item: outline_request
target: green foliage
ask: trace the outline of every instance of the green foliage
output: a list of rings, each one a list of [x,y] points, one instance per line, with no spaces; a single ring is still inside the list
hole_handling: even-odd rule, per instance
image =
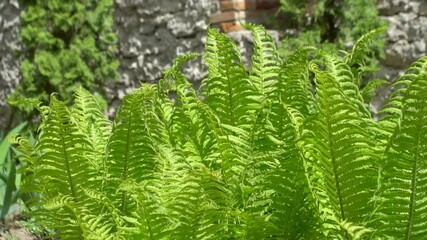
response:
[[[124,98],[113,124],[104,118],[94,97],[82,87],[77,91],[75,105],[70,109],[53,94],[49,106],[40,107],[43,121],[36,143],[33,147],[21,138],[19,149],[22,160],[28,163],[25,190],[40,193],[31,200],[32,215],[41,225],[54,231],[62,239],[373,239],[423,239],[426,233],[426,148],[427,80],[425,58],[416,62],[396,84],[397,88],[379,123],[373,120],[365,104],[359,81],[360,68],[349,65],[367,53],[362,46],[357,47],[344,58],[312,48],[301,48],[282,63],[272,40],[262,26],[246,25],[253,32],[255,47],[250,70],[246,72],[235,44],[223,34],[213,29],[208,30],[205,59],[210,72],[199,90],[195,90],[179,69],[186,60],[198,56],[194,54],[179,57],[157,85],[145,84]],[[177,93],[175,100],[168,97],[171,92]]]
[[[25,1],[26,10],[21,17],[21,23],[20,36],[25,46],[22,56],[23,60],[21,65],[22,81],[13,94],[9,96],[9,101],[15,104],[27,114],[32,112],[35,108],[21,100],[25,98],[31,98],[46,103],[51,92],[56,92],[66,103],[70,103],[73,94],[80,85],[94,92],[103,93],[102,87],[108,82],[116,79],[117,75],[118,63],[115,59],[117,37],[113,30],[113,0],[70,1],[66,2],[57,0],[44,1],[40,0]]]
[[[287,21],[282,27],[286,29],[295,29],[299,34],[288,35],[283,41],[280,50],[281,55],[287,57],[296,49],[302,46],[314,46],[320,49],[337,53],[341,49],[347,49],[352,45],[367,32],[385,26],[385,22],[379,18],[375,0],[293,0],[281,0],[281,11],[287,15]],[[379,58],[383,57],[384,37],[371,38],[370,53],[363,55],[366,65],[372,69],[377,67]]]
[[[27,124],[26,122],[20,124],[11,130],[0,142],[0,181],[1,179],[0,188],[0,207],[1,205],[0,219],[4,219],[7,215],[17,209],[17,203],[19,198],[21,197],[20,192],[21,174],[17,174],[17,170],[22,166],[19,165],[17,166],[12,149],[11,144],[11,138],[15,135],[19,133]]]

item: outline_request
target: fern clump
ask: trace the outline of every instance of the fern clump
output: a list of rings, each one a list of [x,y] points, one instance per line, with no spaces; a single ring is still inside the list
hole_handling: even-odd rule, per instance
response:
[[[379,121],[373,120],[360,84],[360,75],[365,69],[353,66],[365,52],[369,40],[362,40],[343,58],[308,47],[300,49],[283,62],[278,56],[275,44],[262,26],[246,25],[253,32],[255,47],[250,70],[244,68],[237,46],[223,34],[213,29],[208,30],[205,58],[210,73],[197,91],[179,70],[186,60],[199,56],[194,54],[179,57],[157,85],[146,84],[125,97],[113,123],[104,117],[95,98],[81,87],[76,93],[74,107],[68,108],[52,94],[49,106],[39,107],[43,120],[35,146],[20,138],[21,159],[28,162],[24,190],[38,193],[31,201],[32,216],[43,226],[64,239],[371,239],[397,238],[420,239],[426,234],[426,168],[426,98],[423,94],[427,89],[424,59],[417,61],[396,84],[397,89]],[[175,100],[169,97],[171,92],[177,93]]]

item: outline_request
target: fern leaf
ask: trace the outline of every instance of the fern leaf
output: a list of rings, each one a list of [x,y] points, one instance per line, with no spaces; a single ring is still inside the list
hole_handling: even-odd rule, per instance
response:
[[[427,114],[427,99],[425,93],[427,89],[427,74],[421,74],[417,76],[414,76],[402,100],[401,127],[397,127],[395,132],[385,154],[385,165],[382,172],[382,202],[379,212],[381,224],[379,228],[383,236],[406,239],[421,239],[425,237],[427,233],[427,215],[426,211],[427,203],[427,186],[426,182],[427,178],[427,167],[425,158],[427,150],[426,146],[427,138],[427,123],[425,117]]]
[[[386,80],[379,79],[375,79],[370,81],[369,81],[365,87],[361,90],[361,94],[365,103],[370,103],[375,95],[376,91],[380,88],[385,86],[389,84],[390,83]]]
[[[344,59],[347,65],[354,69],[352,72],[355,76],[357,85],[360,86],[362,78],[362,74],[367,70],[366,65],[366,60],[371,52],[371,48],[370,46],[372,42],[378,35],[383,34],[387,29],[387,27],[381,27],[383,28],[374,29],[360,37],[357,41],[353,46],[352,50]]]
[[[280,70],[281,60],[278,55],[274,41],[265,28],[259,25],[251,24],[246,24],[245,26],[247,29],[252,31],[254,44],[254,53],[252,56],[252,60],[250,73],[250,77],[251,81],[256,87],[259,92],[263,95],[268,96],[271,91],[273,90],[271,86],[275,84],[278,80],[278,74]]]
[[[156,89],[154,85],[143,85],[142,88],[129,95],[124,98],[123,103],[118,111],[113,127],[112,135],[108,143],[107,163],[108,169],[108,181],[105,185],[108,192],[114,196],[117,205],[122,212],[127,214],[131,212],[133,207],[132,201],[128,201],[128,197],[125,192],[114,194],[122,183],[128,180],[132,180],[139,182],[152,178],[156,165],[154,157],[156,153],[156,139],[160,136],[158,126],[158,119],[155,114],[154,107]]]
[[[111,133],[111,122],[102,114],[100,106],[94,97],[86,90],[80,87],[75,94],[75,104],[73,105],[72,112],[73,117],[79,127],[86,135],[92,145],[93,150],[88,157],[93,168],[100,172],[103,176],[106,172],[105,159],[105,150],[106,144]]]
[[[362,225],[371,212],[371,208],[367,203],[375,190],[377,171],[375,164],[377,157],[373,149],[374,143],[370,138],[368,133],[361,127],[363,121],[356,107],[345,93],[343,88],[334,76],[319,70],[315,65],[311,68],[315,72],[318,92],[318,114],[305,120],[302,130],[301,148],[304,155],[306,173],[312,195],[318,209],[319,217],[324,220],[325,233],[330,232],[331,236],[349,238],[349,231],[339,231],[343,228],[338,224],[343,221],[350,222],[356,225]]]
[[[300,48],[295,53],[288,57],[279,74],[279,82],[275,88],[275,96],[280,99],[281,102],[286,104],[299,112],[306,117],[314,112],[314,106],[313,87],[309,75],[309,67],[310,55],[316,50],[313,48]]]
[[[84,133],[79,128],[68,109],[64,104],[52,96],[48,114],[43,123],[43,128],[36,146],[36,154],[40,156],[34,163],[34,176],[32,179],[37,182],[41,194],[39,199],[34,199],[34,207],[39,210],[39,206],[48,211],[47,218],[41,216],[39,211],[35,211],[35,215],[41,222],[47,220],[47,226],[59,230],[65,240],[68,233],[71,236],[79,236],[83,234],[85,230],[82,225],[76,225],[81,217],[87,216],[90,214],[95,214],[93,206],[88,200],[85,194],[85,189],[98,189],[99,183],[95,178],[95,173],[89,165],[89,159],[87,158],[92,150],[92,145]],[[58,210],[49,210],[44,203],[52,200],[65,198],[68,204],[60,205]],[[62,224],[46,219],[58,214],[57,218],[67,219]],[[71,237],[72,240],[77,238]]]
[[[354,105],[357,108],[364,118],[371,119],[370,112],[366,107],[363,99],[359,89],[357,79],[353,75],[350,68],[340,57],[326,54],[322,56],[325,58],[325,63],[329,73],[333,75],[334,79],[336,79],[340,85],[344,93],[347,97]]]
[[[427,57],[422,57],[411,65],[406,71],[392,86],[392,93],[389,101],[379,113],[379,114],[385,116],[379,122],[386,127],[390,133],[394,130],[396,125],[400,125],[399,119],[400,121],[403,108],[403,99],[407,91],[408,87],[411,83],[418,75],[426,73],[427,69]]]
[[[253,111],[254,106],[259,100],[256,96],[256,89],[253,83],[251,83],[244,67],[242,63],[240,54],[236,46],[228,37],[214,29],[209,29],[206,46],[206,53],[205,60],[209,69],[209,77],[202,82],[205,92],[206,97],[205,101],[218,117],[222,123],[236,126],[247,121],[246,114],[249,111]]]

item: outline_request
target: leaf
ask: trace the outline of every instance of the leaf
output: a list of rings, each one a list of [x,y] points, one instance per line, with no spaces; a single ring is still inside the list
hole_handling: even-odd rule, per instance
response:
[[[27,124],[27,122],[23,122],[11,130],[1,142],[0,145],[0,166],[3,166],[6,162],[6,157],[9,152],[11,144],[10,139],[21,131]]]

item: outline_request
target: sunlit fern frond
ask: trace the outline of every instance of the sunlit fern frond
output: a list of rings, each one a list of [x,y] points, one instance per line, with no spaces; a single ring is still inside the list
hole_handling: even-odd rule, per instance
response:
[[[384,157],[385,163],[382,171],[381,188],[381,195],[382,203],[378,212],[380,218],[378,224],[380,238],[386,237],[400,239],[423,239],[427,234],[427,125],[427,99],[426,95],[427,87],[427,74],[423,73],[412,77],[405,94],[402,99],[402,105],[400,127],[396,126],[396,129],[392,137]]]
[[[101,108],[93,95],[81,87],[77,91],[75,94],[75,104],[74,104],[71,112],[75,121],[79,126],[79,127],[86,135],[92,145],[93,151],[90,152],[88,158],[93,168],[98,171],[102,177],[106,172],[105,160],[106,156],[106,144],[111,134],[111,123],[101,111]]]
[[[39,159],[33,163],[33,173],[32,180],[38,185],[39,193],[34,201],[33,206],[36,219],[40,219],[40,223],[47,219],[46,227],[54,229],[60,228],[63,229],[69,228],[66,234],[83,237],[85,230],[79,222],[80,218],[88,216],[92,214],[97,214],[94,207],[85,194],[85,189],[97,189],[100,183],[95,177],[95,171],[90,166],[90,162],[88,157],[93,149],[88,137],[81,130],[73,118],[67,107],[54,96],[52,96],[49,108],[49,113],[46,117],[35,149]],[[66,199],[67,204],[52,210],[45,203],[55,201],[55,199]],[[62,213],[58,218],[68,219],[59,225],[58,222],[47,220],[49,218],[56,218],[55,214]],[[76,238],[67,238],[65,234],[64,239],[78,239]],[[76,206],[71,208],[67,210],[67,206]]]
[[[371,72],[375,69],[369,69],[366,65],[366,60],[372,52],[372,48],[371,45],[372,41],[387,30],[387,27],[383,27],[376,29],[372,30],[365,34],[357,40],[353,47],[351,51],[344,59],[346,63],[352,70],[354,77],[355,75],[357,85],[360,87],[363,73],[367,72]]]
[[[126,216],[121,216],[125,224],[118,228],[119,234],[125,238],[123,239],[169,239],[172,237],[171,232],[173,226],[172,221],[161,201],[159,183],[155,180],[150,180],[139,183],[130,180],[123,183],[120,187],[123,192],[126,192],[129,197],[136,203],[132,212]]]
[[[372,119],[369,111],[365,105],[364,101],[361,94],[359,90],[358,81],[353,74],[348,64],[343,61],[343,59],[335,55],[323,54],[324,60],[325,58],[325,63],[327,70],[340,85],[343,92],[355,107],[357,107],[362,117],[368,119]]]
[[[314,88],[310,78],[309,65],[310,57],[316,49],[309,47],[297,49],[295,53],[288,57],[279,74],[279,84],[275,87],[276,96],[284,103],[298,111],[306,117],[315,111],[313,94]]]
[[[402,113],[403,107],[403,99],[411,82],[419,75],[427,72],[427,57],[422,57],[411,65],[406,71],[392,86],[392,92],[389,101],[379,113],[380,115],[384,115],[380,122],[383,126],[391,132],[394,131],[396,125],[400,125],[400,121]]]
[[[276,44],[271,36],[263,26],[248,23],[245,26],[247,29],[252,31],[254,44],[254,54],[252,55],[252,59],[250,73],[250,77],[251,81],[256,87],[259,92],[263,95],[268,96],[273,90],[272,86],[278,81],[278,75],[280,70],[281,64],[281,60],[278,55],[276,48]]]
[[[314,63],[311,68],[316,75],[318,107],[319,111],[315,116],[305,119],[302,129],[302,138],[300,144],[305,160],[305,168],[309,186],[318,211],[318,215],[323,222],[324,232],[331,237],[349,239],[351,234],[348,229],[343,229],[342,222],[350,222],[354,225],[363,226],[372,211],[372,207],[366,203],[371,199],[375,190],[376,179],[378,170],[376,164],[378,157],[373,149],[374,141],[370,139],[367,131],[361,127],[364,121],[359,114],[359,110],[353,104],[336,78],[337,74],[331,74],[321,71]]]
[[[218,128],[218,124],[212,124],[217,120],[212,118],[212,112],[200,98],[190,82],[185,78],[180,69],[181,65],[186,61],[191,58],[199,55],[185,55],[178,58],[173,65],[172,68],[167,71],[165,78],[176,86],[177,98],[177,102],[174,107],[174,125],[179,128],[174,135],[182,138],[180,147],[188,156],[192,158],[192,161],[201,162],[207,166],[214,168],[218,168],[220,163],[218,160],[219,157],[215,132],[217,131],[213,128]]]
[[[205,58],[209,71],[209,77],[202,82],[204,90],[205,100],[206,104],[214,111],[222,124],[226,124],[234,126],[242,124],[248,121],[248,113],[253,112],[256,107],[259,100],[259,96],[257,96],[255,84],[250,81],[242,62],[239,50],[235,44],[226,36],[215,29],[209,29],[207,38]]]
[[[153,178],[153,172],[156,168],[156,164],[154,156],[156,155],[156,139],[161,136],[157,117],[155,113],[154,107],[156,92],[156,87],[153,85],[146,84],[123,99],[123,103],[119,109],[113,127],[112,134],[107,146],[107,152],[108,181],[104,184],[106,189],[114,198],[119,209],[125,214],[129,214],[134,207],[134,203],[129,199],[125,192],[116,191],[122,183],[131,180],[138,182]]]

